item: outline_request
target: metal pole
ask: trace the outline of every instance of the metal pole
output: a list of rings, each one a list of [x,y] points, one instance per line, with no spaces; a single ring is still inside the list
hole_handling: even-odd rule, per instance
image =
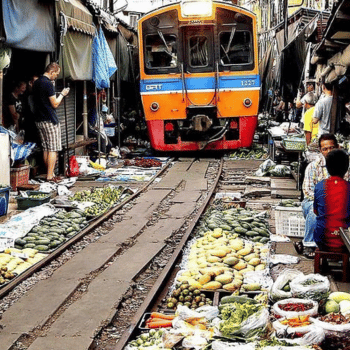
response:
[[[100,131],[101,133],[100,126],[100,111],[98,97],[98,92],[96,87],[95,85],[95,89],[96,107],[97,119],[98,127],[97,131],[98,149],[98,154],[99,164],[100,162],[100,158],[101,142],[101,138]]]
[[[284,0],[284,4],[283,2],[284,7],[283,11],[284,19],[284,48],[287,46],[288,42],[288,0]],[[285,117],[288,118],[288,109],[287,92],[286,85],[283,86],[284,89],[283,94],[284,95],[283,97],[285,104]],[[286,62],[285,61],[285,54],[284,56],[283,65],[283,69],[285,69]]]
[[[0,70],[0,125],[2,125],[3,119],[3,70]]]
[[[117,86],[117,94],[116,98],[117,106],[117,115],[118,135],[118,146],[120,150],[121,144],[121,133],[120,129],[121,121],[121,86],[120,65],[120,60],[121,62],[120,52],[121,46],[120,48],[120,43],[121,37],[120,39],[120,34],[118,34],[117,47],[117,70],[116,74]]]
[[[87,98],[88,100],[87,91],[87,83],[85,80],[83,83],[83,114],[82,112],[83,120],[83,130],[84,140],[87,140],[88,138],[88,113]]]

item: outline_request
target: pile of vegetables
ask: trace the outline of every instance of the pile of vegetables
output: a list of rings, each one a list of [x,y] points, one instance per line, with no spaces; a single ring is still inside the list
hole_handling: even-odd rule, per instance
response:
[[[15,239],[15,248],[21,249],[26,248],[32,248],[38,251],[46,252],[55,249],[70,238],[74,236],[87,226],[87,222],[84,214],[82,211],[75,209],[70,212],[66,212],[64,209],[52,216],[43,218],[38,225],[33,227],[27,235],[22,238]]]
[[[301,205],[301,203],[293,200],[294,199],[288,199],[286,200],[281,200],[279,204],[278,205],[278,206],[287,207],[300,207]]]
[[[334,292],[329,295],[324,307],[325,311],[325,313],[329,314],[330,313],[337,313],[339,312],[344,315],[350,314],[350,293],[342,292]]]
[[[47,194],[38,194],[34,195],[29,195],[28,198],[31,199],[43,199],[47,197],[49,195]]]
[[[161,329],[157,330],[152,329],[147,333],[143,333],[136,337],[136,339],[132,341],[128,344],[129,347],[134,348],[138,348],[143,347],[141,348],[146,348],[153,347],[151,348],[157,347],[157,344],[161,349],[162,340],[162,336],[165,330]]]
[[[161,167],[162,166],[162,162],[156,159],[149,159],[141,158],[137,158],[135,159],[129,160],[125,160],[124,162],[124,166],[133,166],[145,168]]]
[[[187,281],[182,281],[184,282],[176,284],[176,289],[172,292],[171,296],[167,301],[167,308],[172,309],[176,309],[176,307],[180,305],[184,305],[192,309],[196,309],[199,307],[206,305],[212,305],[212,299],[208,298],[205,294],[201,292],[201,290],[193,286],[190,286]]]
[[[18,275],[47,256],[46,254],[43,254],[34,249],[28,248],[19,250],[15,248],[8,248],[2,253],[0,253],[0,285],[5,285]]]
[[[175,315],[169,315],[157,312],[152,312],[150,316],[145,322],[145,328],[153,329],[162,328],[168,328],[172,327],[172,321],[175,317]]]
[[[84,214],[90,217],[95,217],[100,215],[109,210],[113,205],[119,201],[124,190],[123,186],[115,187],[110,186],[102,188],[95,188],[91,190],[87,190],[76,192],[73,196],[69,198],[71,201],[86,202],[91,202],[95,204],[86,208]]]
[[[220,234],[229,238],[233,238],[238,236],[255,242],[259,242],[264,244],[268,243],[270,234],[268,229],[269,227],[267,221],[262,218],[256,217],[259,213],[253,210],[242,208],[229,208],[231,209],[223,210],[213,209],[208,211],[204,217],[200,222],[197,232],[197,235],[204,236],[212,230],[222,230]]]
[[[268,155],[267,154],[263,147],[261,147],[255,146],[254,148],[250,149],[246,148],[242,148],[230,154],[229,157],[231,159],[255,159],[259,160],[262,159],[266,159]]]
[[[350,316],[345,316],[340,313],[331,313],[324,316],[322,316],[318,318],[320,321],[329,323],[334,325],[338,325],[349,324],[350,322]]]
[[[303,327],[311,324],[309,315],[305,315],[307,316],[300,316],[280,321],[281,324],[286,326],[294,328],[297,327]]]

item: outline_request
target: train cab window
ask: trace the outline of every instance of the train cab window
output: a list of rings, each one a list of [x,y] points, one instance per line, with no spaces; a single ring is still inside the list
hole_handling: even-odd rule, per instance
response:
[[[147,68],[151,69],[172,68],[176,68],[178,64],[177,62],[176,35],[161,34],[159,35],[148,35],[146,38],[146,45],[145,49],[146,57],[145,63]]]
[[[208,38],[204,36],[193,36],[189,38],[189,61],[191,67],[204,67],[208,66],[209,62]]]
[[[237,65],[248,64],[252,63],[253,59],[252,39],[250,31],[235,31],[234,27],[231,32],[224,32],[220,34],[220,60],[221,64],[225,66],[232,65]]]

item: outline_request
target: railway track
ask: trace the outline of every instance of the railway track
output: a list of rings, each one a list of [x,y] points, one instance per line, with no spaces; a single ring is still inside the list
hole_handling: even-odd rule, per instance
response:
[[[4,287],[0,289],[0,299],[6,295],[18,285],[27,279],[35,273],[43,268],[60,255],[70,247],[84,238],[88,234],[94,230],[124,206],[129,203],[136,198],[142,193],[153,183],[155,179],[163,174],[168,168],[170,164],[171,160],[151,178],[152,179],[142,186],[142,188],[138,190],[133,194],[129,196],[123,201],[115,206],[105,213],[96,219],[91,222],[87,227],[52,252],[45,258],[24,272],[14,279]]]
[[[104,216],[69,242],[70,249],[74,249],[74,245],[102,224],[108,227],[114,226],[111,231],[90,245],[75,257],[53,272],[52,277],[38,283],[17,300],[4,310],[0,324],[3,328],[0,335],[4,349],[65,349],[69,348],[82,349],[94,348],[106,349],[107,342],[103,340],[106,333],[118,316],[132,291],[138,291],[144,280],[152,283],[157,275],[157,281],[149,291],[141,291],[143,302],[140,310],[147,307],[147,300],[155,298],[160,287],[166,280],[193,228],[208,203],[221,175],[222,163],[215,160],[200,161],[194,159],[176,162],[160,182],[149,183],[127,200],[131,209],[125,212],[121,221],[109,223],[118,212],[126,203],[122,203]],[[109,270],[121,272],[119,267],[130,259],[130,254],[139,257],[143,254],[137,254],[150,239],[153,244],[152,251],[147,252],[146,256],[138,261],[133,261],[134,268],[127,268],[123,277],[113,284],[112,288],[121,289],[107,303],[111,306],[102,316],[90,318],[97,323],[90,328],[90,333],[82,331],[85,341],[79,340],[79,346],[69,344],[69,341],[76,342],[76,336],[81,330],[78,326],[74,333],[67,334],[71,324],[65,328],[60,323],[71,322],[75,324],[74,317],[70,313],[74,307],[86,309],[85,297],[95,288],[102,288],[100,279],[119,279],[116,275],[107,277]],[[49,306],[45,306],[44,312],[38,311],[37,292],[42,292],[48,288],[58,290],[51,297],[43,296],[44,302],[48,299]],[[41,265],[23,275],[22,279],[27,278],[49,263],[55,263],[64,249],[68,249],[68,244],[53,256],[48,257]],[[95,262],[87,263],[88,267],[82,266],[84,258],[79,258],[86,250],[85,259],[94,250],[90,246],[96,246],[106,253],[97,252]],[[71,279],[76,279],[71,288],[64,288],[53,281],[60,272],[70,285]],[[67,272],[69,265],[82,270],[79,276]],[[130,232],[122,232],[137,214],[141,217],[130,226]],[[154,263],[158,264],[156,274],[153,269],[148,278],[149,269]],[[137,316],[129,323],[128,327],[136,323]],[[188,202],[192,209],[182,210]],[[3,296],[11,291],[8,285],[7,290],[2,292]],[[3,302],[14,293],[16,288],[7,297],[3,297]],[[37,316],[29,317],[33,312],[38,312]],[[52,339],[56,339],[55,346],[52,345]],[[124,341],[125,335],[120,340],[120,345]],[[93,314],[94,307],[88,307]],[[135,316],[144,311],[136,311]],[[96,305],[95,314],[100,306]],[[101,283],[107,288],[108,283]],[[23,308],[28,315],[23,315]],[[148,215],[147,220],[142,218]],[[16,285],[22,282],[17,280]],[[78,323],[83,321],[79,318]]]

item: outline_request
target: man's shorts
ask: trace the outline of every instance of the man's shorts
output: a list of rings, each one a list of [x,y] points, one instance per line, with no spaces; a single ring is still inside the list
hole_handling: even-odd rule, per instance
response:
[[[36,125],[38,129],[42,145],[44,151],[57,152],[62,150],[61,139],[61,131],[60,124],[56,125],[50,122],[37,122]]]

